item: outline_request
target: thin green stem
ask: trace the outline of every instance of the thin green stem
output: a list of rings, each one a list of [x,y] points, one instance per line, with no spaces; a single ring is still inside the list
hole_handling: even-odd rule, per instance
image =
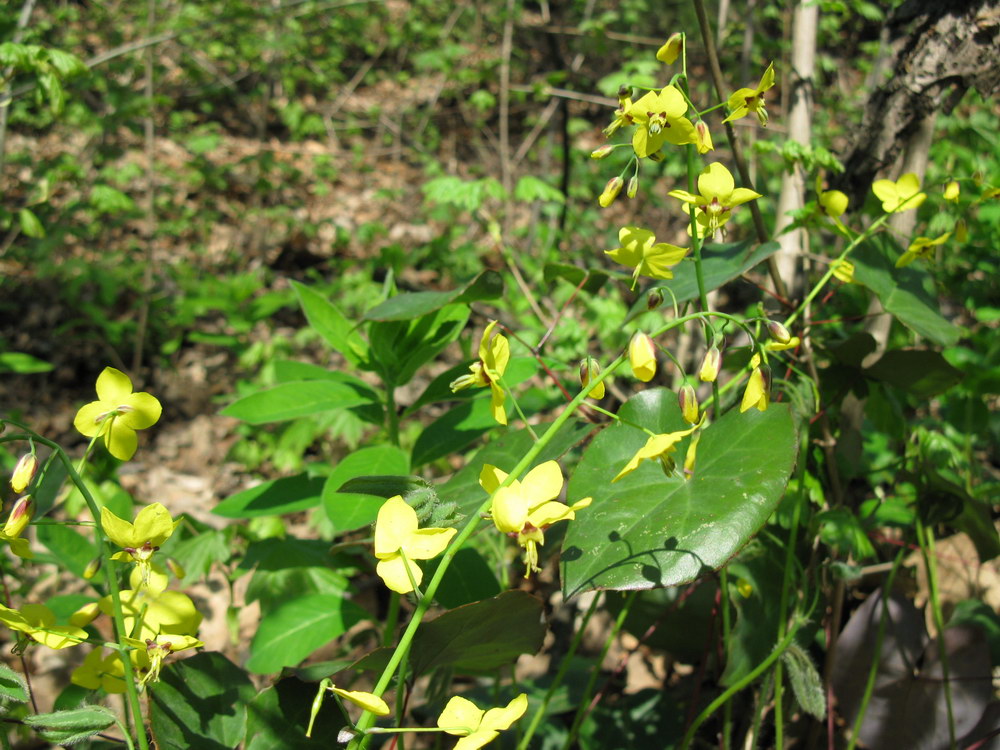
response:
[[[933,529],[923,523],[918,514],[916,524],[918,537],[927,572],[931,607],[937,633],[937,640],[942,672],[942,681],[947,712],[950,747],[954,749],[956,745],[956,734],[952,696],[951,692],[949,659],[944,637],[944,623],[940,600]]]
[[[797,625],[776,645],[769,656],[750,672],[737,682],[732,685],[704,709],[692,723],[683,737],[679,747],[683,750],[689,748],[697,730],[715,711],[767,670],[781,655],[793,641],[798,629]]]
[[[601,595],[598,591],[593,597],[589,607],[585,613],[579,626],[576,630],[569,648],[562,660],[559,668],[545,695],[537,708],[518,745],[516,750],[526,750],[538,726],[546,714],[547,708],[553,696],[562,683],[581,642],[588,623],[596,610]]]
[[[569,750],[573,745],[582,724],[592,707],[590,705],[594,687],[600,671],[599,666],[604,660],[612,644],[617,637],[639,592],[637,588],[630,591],[614,624],[605,641],[601,652],[595,662],[596,668],[591,670],[589,679],[580,700],[579,706],[572,725],[563,746],[563,750]]]
[[[499,383],[510,399],[519,417],[534,441],[538,442],[538,437],[529,423],[526,416],[520,406],[511,388],[507,385],[502,376],[500,377]]]
[[[880,664],[880,655],[887,623],[889,619],[888,598],[891,593],[895,577],[907,551],[905,548],[901,548],[898,552],[885,584],[883,585],[881,597],[882,611],[877,630],[873,654],[858,714],[855,720],[847,750],[854,750],[859,739],[861,726],[873,693]]]

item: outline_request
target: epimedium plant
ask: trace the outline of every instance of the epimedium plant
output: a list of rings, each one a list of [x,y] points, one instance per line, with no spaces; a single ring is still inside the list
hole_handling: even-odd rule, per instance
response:
[[[453,291],[396,293],[352,321],[325,295],[302,283],[293,286],[309,324],[331,347],[330,367],[291,361],[272,362],[276,385],[235,399],[222,413],[255,425],[282,423],[322,412],[347,410],[373,429],[369,443],[332,467],[318,461],[299,475],[273,480],[225,499],[214,512],[233,519],[264,518],[321,508],[323,540],[299,539],[285,532],[250,540],[233,577],[253,570],[248,596],[261,601],[262,615],[244,670],[212,651],[170,664],[171,653],[198,647],[199,614],[188,594],[168,588],[170,568],[156,562],[179,528],[166,507],[153,502],[129,520],[96,500],[83,468],[98,443],[123,462],[137,451],[136,431],[154,426],[160,403],[110,367],[97,379],[98,400],[81,408],[74,425],[92,442],[77,468],[58,445],[9,420],[3,442],[27,441],[30,449],[11,477],[14,492],[51,496],[67,475],[85,501],[104,581],[94,584],[94,564],[80,572],[94,594],[61,625],[55,613],[31,602],[0,612],[0,621],[47,648],[95,644],[72,681],[89,691],[82,706],[23,719],[61,742],[82,739],[117,723],[128,746],[148,747],[146,720],[159,743],[296,747],[333,736],[359,749],[384,736],[433,731],[457,737],[460,750],[478,748],[514,729],[518,748],[528,748],[542,731],[553,744],[596,746],[599,734],[589,725],[597,669],[560,713],[573,713],[562,731],[546,726],[605,592],[628,592],[616,602],[604,650],[623,628],[637,628],[647,591],[713,581],[723,660],[715,691],[688,704],[689,720],[660,743],[689,747],[709,720],[727,740],[739,730],[757,741],[766,707],[773,706],[773,733],[780,748],[790,700],[818,719],[830,709],[809,649],[820,622],[821,577],[838,569],[804,563],[799,553],[808,533],[854,562],[870,555],[861,515],[842,505],[813,513],[819,470],[837,472],[829,457],[810,448],[822,404],[839,404],[817,372],[817,351],[843,373],[925,399],[954,384],[961,374],[933,349],[893,349],[872,364],[861,362],[872,349],[862,335],[830,342],[812,320],[812,306],[823,293],[864,286],[908,329],[941,346],[957,341],[960,332],[939,313],[919,268],[947,236],[910,238],[905,252],[884,229],[890,218],[930,199],[914,174],[874,183],[882,214],[858,230],[846,219],[847,196],[818,188],[814,208],[799,224],[839,237],[844,244],[799,304],[766,315],[758,309],[745,316],[712,309],[707,294],[767,259],[776,243],[722,243],[731,218],[764,197],[708,156],[715,150],[709,122],[724,112],[723,125],[752,114],[765,127],[775,68],[768,64],[758,82],[701,109],[690,99],[685,36],[677,33],[655,55],[664,66],[681,65],[667,84],[641,94],[624,86],[606,135],[628,134],[626,142],[595,150],[594,159],[628,158],[597,200],[604,207],[639,190],[640,170],[684,154],[688,184],[668,192],[688,226],[689,248],[658,241],[652,229],[623,226],[607,256],[630,271],[615,275],[630,292],[650,279],[621,328],[616,351],[579,351],[580,367],[545,355],[545,336],[530,344],[502,311],[477,322],[466,339],[473,307],[501,299],[502,276],[488,269]],[[557,559],[564,602],[591,598],[551,681],[501,679],[520,654],[537,652],[545,635],[541,600],[518,588]],[[321,648],[368,620],[378,646],[359,659],[303,665]],[[32,500],[20,500],[1,536],[19,558],[31,558],[24,535]],[[610,398],[609,383],[653,383],[667,358],[681,381],[677,388],[645,387],[621,402]],[[371,569],[384,586],[384,613],[366,610],[351,577]],[[919,507],[897,523],[932,552],[934,517]],[[694,335],[702,352],[693,368],[663,344],[670,333]],[[453,674],[497,674],[489,700],[475,690],[461,696]],[[996,540],[982,531],[983,505],[970,496],[968,518],[985,556],[997,553]],[[472,360],[427,376],[443,352],[458,341]],[[876,658],[852,719],[860,732],[880,664]],[[191,544],[173,549],[182,564],[204,567],[215,556]],[[93,697],[124,691],[128,715],[120,717],[93,704]],[[28,687],[11,671],[4,673],[3,696],[26,703]],[[272,674],[292,670],[259,694],[245,673]],[[583,259],[575,279],[581,294],[599,258]],[[750,722],[737,721],[731,710],[736,700],[752,706]],[[111,639],[91,624],[102,613],[115,622]],[[460,468],[439,484],[429,482],[457,457]],[[48,507],[38,507],[34,522],[43,536]],[[952,741],[957,731],[945,679]],[[489,441],[471,456],[465,454],[485,435]],[[571,315],[572,296],[558,314]],[[36,445],[52,451],[42,462]]]

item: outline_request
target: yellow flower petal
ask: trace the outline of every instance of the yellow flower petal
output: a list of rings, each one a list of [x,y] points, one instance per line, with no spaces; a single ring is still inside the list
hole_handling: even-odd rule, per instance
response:
[[[404,547],[411,534],[418,528],[418,521],[416,512],[405,502],[401,496],[397,495],[386,501],[379,510],[377,517],[374,539],[374,553],[377,558],[384,559],[396,554]]]
[[[556,461],[552,460],[542,463],[530,470],[521,481],[521,488],[524,494],[530,498],[529,505],[534,507],[559,496],[564,482],[560,467]]]
[[[382,560],[377,564],[376,569],[377,574],[389,589],[401,594],[413,592],[413,587],[407,574],[407,565],[415,583],[418,587],[422,581],[422,571],[415,561],[404,561],[403,557],[397,554],[393,559]]]
[[[350,691],[331,686],[330,690],[337,695],[346,700],[357,705],[366,710],[379,716],[386,716],[390,714],[390,709],[382,698],[371,693],[360,691]]]

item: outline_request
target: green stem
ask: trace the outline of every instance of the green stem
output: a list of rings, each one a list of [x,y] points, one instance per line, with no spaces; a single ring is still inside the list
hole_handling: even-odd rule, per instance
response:
[[[688,750],[698,728],[721,706],[730,700],[734,695],[742,690],[768,669],[781,655],[793,641],[798,629],[797,625],[777,644],[769,656],[753,670],[737,682],[732,685],[705,708],[688,728],[679,746],[681,750]]]
[[[950,688],[949,661],[944,636],[944,624],[940,602],[933,529],[925,525],[917,514],[916,529],[922,553],[927,571],[931,605],[936,629],[939,654],[942,670],[942,679],[947,711],[950,747],[956,748],[956,735],[952,697]]]
[[[569,750],[572,746],[583,722],[591,709],[590,704],[594,686],[600,671],[600,666],[621,629],[638,594],[639,589],[633,589],[629,593],[613,626],[605,641],[601,652],[597,659],[595,668],[591,670],[589,680],[581,697],[578,709],[573,722],[563,746],[563,750]]]
[[[579,626],[576,630],[568,651],[561,661],[559,669],[541,702],[534,714],[518,745],[516,750],[526,750],[539,724],[546,714],[547,708],[553,696],[562,683],[579,646],[582,641],[584,632],[589,621],[596,610],[601,594],[596,592]]]

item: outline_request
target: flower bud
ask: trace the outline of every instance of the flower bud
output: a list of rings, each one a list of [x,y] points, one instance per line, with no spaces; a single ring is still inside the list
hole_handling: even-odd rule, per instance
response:
[[[678,401],[684,420],[690,424],[697,424],[699,417],[699,406],[694,388],[688,384],[684,384],[678,392]]]
[[[620,176],[616,176],[608,181],[602,193],[599,197],[599,203],[601,207],[608,207],[617,197],[621,191],[624,184],[623,180]]]
[[[704,154],[714,149],[714,146],[711,135],[707,125],[704,121],[700,120],[695,124],[696,136],[696,146],[699,154]]]
[[[768,320],[766,324],[769,333],[772,339],[782,344],[786,344],[792,339],[790,334],[783,324],[776,321]]]
[[[15,493],[20,493],[24,491],[31,482],[37,472],[38,466],[38,461],[34,454],[30,453],[22,456],[19,460],[13,472],[10,482],[11,487]]]
[[[16,502],[3,528],[3,533],[9,537],[19,537],[23,531],[30,522],[34,511],[34,504],[30,495],[25,495]]]
[[[632,176],[629,180],[626,190],[626,194],[629,199],[634,198],[637,193],[638,187],[638,179],[636,176]]]
[[[770,389],[771,379],[769,366],[764,365],[754,367],[747,384],[740,407],[740,413],[744,412],[751,408],[756,408],[762,412],[766,410],[770,399]]]
[[[655,376],[657,367],[656,362],[655,346],[651,338],[646,333],[638,331],[631,338],[628,350],[629,361],[634,377],[643,382],[649,382]]]
[[[99,556],[90,561],[86,566],[83,572],[83,578],[87,580],[93,579],[99,571],[103,562]]]
[[[594,379],[600,376],[601,370],[600,366],[594,358],[589,356],[580,361],[579,375],[582,387],[586,389]],[[596,399],[602,399],[605,395],[605,383],[601,381],[589,391],[588,397]]]
[[[967,225],[964,219],[959,219],[956,223],[954,233],[956,242],[963,243],[967,241],[968,237],[968,232]]]
[[[957,181],[952,180],[946,185],[943,196],[946,201],[955,202],[959,201],[960,191],[960,187]]]
[[[674,63],[681,52],[682,44],[682,35],[679,33],[674,33],[668,39],[659,49],[656,54],[656,59],[664,63],[669,65]]]
[[[721,354],[719,349],[714,344],[707,350],[699,371],[699,379],[704,382],[714,382],[716,379],[721,368]]]
[[[664,295],[658,288],[654,288],[647,294],[647,309],[650,311],[657,309],[664,302]]]
[[[613,144],[606,144],[591,152],[590,157],[592,159],[599,160],[605,158],[611,154],[615,147]]]

